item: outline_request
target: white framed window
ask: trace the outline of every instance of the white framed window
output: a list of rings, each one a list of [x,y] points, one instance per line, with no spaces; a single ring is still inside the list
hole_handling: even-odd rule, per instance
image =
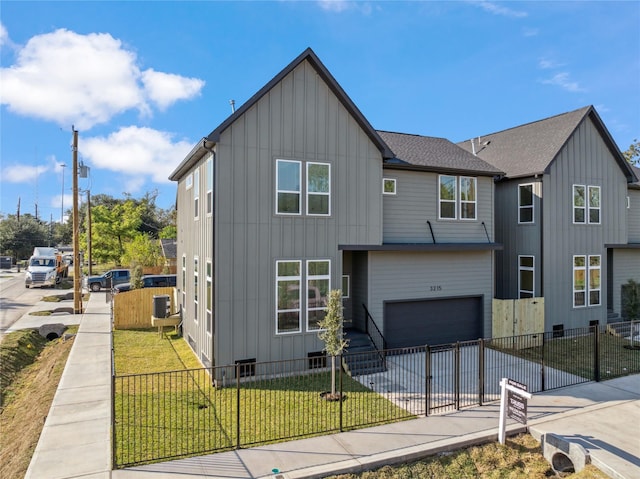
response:
[[[535,297],[535,257],[531,255],[518,255],[519,267],[519,280],[518,284],[519,291],[518,295],[519,299],[526,298],[531,298]]]
[[[573,185],[573,222],[577,224],[582,224],[586,223],[586,189],[584,185]]]
[[[534,185],[531,183],[527,184],[522,184],[518,186],[518,224],[530,224],[534,223],[535,214],[534,205],[534,195],[533,191]]]
[[[191,172],[186,178],[185,182],[185,186],[187,190],[190,189],[193,185],[193,176]]]
[[[446,175],[439,175],[439,219],[457,219],[457,210],[456,206],[457,200],[457,177]]]
[[[199,283],[199,272],[198,267],[199,259],[196,255],[194,258],[194,275],[193,279],[194,283],[194,291],[193,295],[194,303],[194,320],[197,324],[198,320],[198,303],[199,297],[198,293]]]
[[[386,195],[396,195],[396,179],[392,178],[383,178],[383,194]]]
[[[477,179],[473,177],[460,177],[459,182],[460,200],[460,219],[465,220],[476,220],[477,193]]]
[[[350,298],[350,275],[342,275],[342,299],[346,299]]]
[[[212,334],[213,324],[213,292],[212,263],[209,258],[206,263],[206,332],[210,335]]]
[[[307,186],[306,207],[307,215],[320,216],[330,216],[330,195],[331,191],[330,170],[330,164],[326,163],[321,163],[309,162],[306,164]]]
[[[276,162],[276,214],[301,215],[301,162],[293,160],[282,160],[278,159]]]
[[[330,260],[308,260],[306,264],[307,302],[306,306],[307,314],[307,320],[306,325],[307,331],[316,331],[320,329],[318,323],[323,320],[326,314],[327,301],[330,288]]]
[[[182,298],[182,303],[183,311],[186,307],[186,255],[183,254],[182,259],[182,276],[181,280]]]
[[[586,266],[586,256],[582,255],[574,255],[573,260],[573,304],[574,308],[582,307],[586,307],[586,291],[587,287]]]
[[[589,272],[588,281],[589,301],[588,302],[589,306],[599,306],[601,303],[601,255],[590,255],[588,269]]]
[[[206,212],[208,216],[212,215],[213,211],[213,185],[214,181],[213,172],[213,158],[212,156],[207,159],[206,165],[206,184],[207,188],[206,195]]]
[[[198,167],[194,172],[194,185],[193,189],[194,209],[194,219],[199,219],[199,201],[200,179],[200,171]]]
[[[600,224],[600,186],[588,186],[588,222],[591,224]]]
[[[297,260],[291,261],[286,260],[284,261],[276,261],[276,334],[284,334],[301,332],[301,309],[302,299],[300,294],[301,288],[301,261]]]

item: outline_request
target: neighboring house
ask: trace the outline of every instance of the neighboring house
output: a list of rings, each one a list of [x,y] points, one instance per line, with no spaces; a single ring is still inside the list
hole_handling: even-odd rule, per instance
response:
[[[177,270],[177,243],[176,239],[160,239],[161,250],[164,260],[164,268],[174,274]]]
[[[178,183],[177,218],[178,291],[183,313],[183,334],[204,365],[224,365],[239,362],[289,359],[321,354],[323,343],[316,337],[329,290],[342,287],[347,325],[363,330],[366,306],[391,347],[433,344],[490,335],[494,253],[501,246],[494,241],[494,177],[503,172],[444,139],[375,131],[312,50],[307,49],[205,138],[199,142],[169,177]]]
[[[607,322],[608,313],[614,315],[620,311],[620,285],[630,279],[640,280],[640,200],[638,196],[638,178],[625,160],[593,106],[581,109],[470,140],[458,144],[507,174],[496,183],[496,240],[504,245],[504,249],[496,254],[496,297],[503,298],[545,297],[545,330],[580,327]]]

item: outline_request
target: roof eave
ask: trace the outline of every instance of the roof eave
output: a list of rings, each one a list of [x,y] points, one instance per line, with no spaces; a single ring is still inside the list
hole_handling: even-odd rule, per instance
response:
[[[503,176],[505,173],[499,170],[491,171],[446,167],[427,166],[408,164],[397,164],[383,163],[383,169],[408,170],[426,172],[440,173],[465,174],[477,176],[486,176],[490,177]]]

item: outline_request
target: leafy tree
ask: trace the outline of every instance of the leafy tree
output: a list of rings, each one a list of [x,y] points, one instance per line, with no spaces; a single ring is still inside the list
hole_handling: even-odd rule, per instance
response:
[[[162,256],[160,244],[158,240],[153,238],[147,233],[138,233],[133,239],[124,245],[124,254],[122,258],[123,264],[128,264],[132,266],[136,265],[145,266],[157,266]]]
[[[177,239],[177,230],[176,226],[172,224],[165,227],[160,231],[159,238],[162,239]]]
[[[141,222],[141,208],[130,200],[115,204],[111,209],[104,205],[92,206],[91,214],[92,218],[92,255],[98,262],[113,262],[120,266],[125,250],[125,244],[136,236]]]
[[[628,162],[639,167],[640,163],[640,141],[634,139],[628,150],[627,150],[622,153]]]
[[[138,264],[132,265],[131,282],[130,280],[131,289],[138,289],[142,288],[143,284],[142,278],[143,274],[143,270],[142,266]]]
[[[19,218],[15,215],[9,215],[0,222],[0,248],[4,254],[12,256],[17,260],[22,259],[29,258],[32,253],[34,247],[51,245],[49,225],[44,223],[30,214],[23,214]]]
[[[325,317],[318,324],[321,329],[317,335],[325,344],[324,351],[331,356],[331,395],[330,399],[341,399],[336,396],[336,356],[340,355],[349,343],[344,338],[344,333],[342,327],[343,322],[342,307],[342,294],[340,290],[330,290]]]

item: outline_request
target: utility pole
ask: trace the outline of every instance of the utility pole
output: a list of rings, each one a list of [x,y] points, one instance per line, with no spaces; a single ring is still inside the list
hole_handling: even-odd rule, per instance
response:
[[[92,274],[92,247],[91,249],[92,241],[92,230],[91,211],[90,194],[90,190],[87,190],[87,245],[88,267],[88,273],[90,277]]]
[[[62,225],[64,222],[64,172],[67,165],[64,163],[59,164],[62,172],[62,182],[61,203],[61,215],[60,224]]]
[[[82,301],[81,278],[82,266],[80,262],[79,239],[79,226],[78,203],[78,132],[72,125],[73,139],[72,154],[73,164],[72,168],[73,178],[73,238],[74,270],[74,314],[82,314]]]

